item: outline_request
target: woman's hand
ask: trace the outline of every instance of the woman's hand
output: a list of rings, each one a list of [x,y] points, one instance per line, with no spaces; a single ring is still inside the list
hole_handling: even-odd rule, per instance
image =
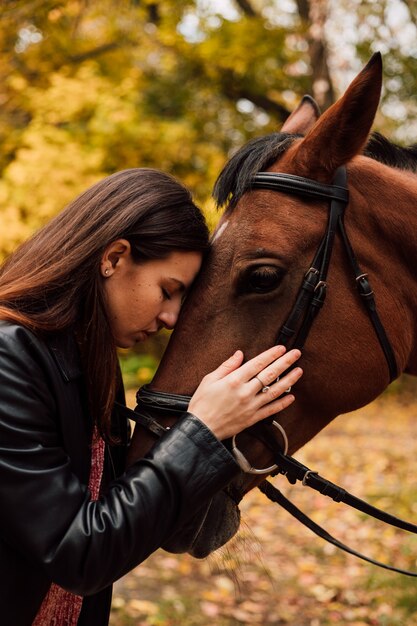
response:
[[[204,377],[191,399],[188,410],[199,418],[214,434],[220,440],[231,437],[259,421],[287,408],[294,400],[294,396],[290,394],[279,397],[300,378],[303,372],[300,367],[296,367],[277,382],[277,378],[291,366],[302,355],[297,349],[286,352],[284,346],[274,346],[242,365],[243,353],[239,350],[214,371]]]

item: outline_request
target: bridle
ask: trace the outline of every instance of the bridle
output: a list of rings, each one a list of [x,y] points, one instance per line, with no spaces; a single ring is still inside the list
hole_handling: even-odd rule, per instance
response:
[[[336,234],[339,233],[347,257],[353,272],[357,289],[374,329],[387,362],[390,381],[396,378],[398,373],[395,355],[377,311],[375,300],[367,275],[359,266],[344,226],[344,213],[349,201],[346,168],[340,167],[336,173],[332,184],[325,184],[303,177],[284,173],[260,172],[252,178],[250,189],[263,189],[297,195],[317,200],[329,201],[329,210],[327,226],[313,261],[305,274],[294,304],[277,337],[277,344],[299,348],[303,347],[316,317],[324,303],[327,290],[327,276]],[[264,437],[257,435],[275,454],[275,465],[262,469],[255,469],[236,446],[233,438],[232,452],[242,471],[255,474],[271,473],[285,475],[291,484],[301,481],[303,485],[314,489],[338,502],[343,502],[356,509],[398,528],[417,533],[417,526],[384,512],[356,497],[321,476],[287,454],[288,440],[283,427],[276,421],[271,422],[280,432],[285,446],[284,453],[276,441],[266,441]],[[129,417],[160,438],[169,428],[163,426],[153,418],[152,412],[156,411],[178,416],[187,410],[190,396],[152,391],[146,384],[137,393],[137,406],[134,411],[119,406]],[[411,576],[417,577],[417,573],[407,571],[376,561],[353,550],[333,537],[304,514],[267,480],[258,487],[268,498],[279,504],[319,536],[347,552],[383,568]]]
[[[398,376],[395,355],[376,309],[375,298],[368,279],[368,275],[361,270],[355,256],[344,226],[344,213],[349,201],[349,192],[347,186],[347,175],[345,167],[340,167],[336,172],[332,185],[324,184],[307,178],[283,173],[261,172],[255,175],[250,188],[264,189],[298,195],[314,199],[329,201],[329,212],[326,230],[310,267],[306,272],[294,305],[287,319],[279,331],[276,343],[287,346],[292,341],[292,347],[302,348],[311,329],[313,322],[324,303],[327,291],[327,276],[333,250],[336,232],[339,232],[346,255],[353,272],[357,289],[372,323],[388,365],[390,382]]]

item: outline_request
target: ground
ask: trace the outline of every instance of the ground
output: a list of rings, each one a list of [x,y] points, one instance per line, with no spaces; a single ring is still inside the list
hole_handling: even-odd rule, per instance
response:
[[[241,504],[243,523],[240,533],[231,544],[206,560],[198,561],[186,555],[175,556],[160,550],[115,585],[111,626],[238,626],[248,624],[267,626],[323,626],[334,625],[417,626],[417,580],[379,569],[342,552],[317,537],[255,489]],[[360,411],[339,418],[297,454],[297,458],[326,477],[383,509],[417,523],[417,396],[406,392],[399,395],[394,390]],[[291,487],[282,476],[272,481],[317,522],[342,541],[374,558],[417,571],[417,537],[384,525],[299,485]]]

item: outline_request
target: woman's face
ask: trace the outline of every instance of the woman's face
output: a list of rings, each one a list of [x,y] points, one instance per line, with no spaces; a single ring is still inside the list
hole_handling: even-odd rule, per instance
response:
[[[174,251],[167,258],[136,263],[132,259],[129,243],[125,240],[119,240],[110,244],[102,258],[101,271],[103,278],[108,314],[117,347],[129,348],[144,340],[164,327],[170,329],[175,326],[183,300],[201,266],[202,254],[194,251]]]

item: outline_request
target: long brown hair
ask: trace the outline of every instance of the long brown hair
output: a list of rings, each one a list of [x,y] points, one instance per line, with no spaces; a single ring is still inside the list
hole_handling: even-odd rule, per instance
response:
[[[100,264],[101,257],[107,245],[116,239],[125,238],[132,244],[132,255],[138,262],[166,257],[174,250],[205,251],[208,246],[208,231],[203,215],[193,202],[189,191],[171,176],[157,170],[142,168],[135,168],[116,173],[102,180],[82,193],[59,214],[16,250],[0,268],[0,319],[20,323],[39,335],[73,328],[79,340],[88,393],[90,411],[103,436],[111,442],[110,421],[116,392],[118,365],[116,348],[107,313]]]

